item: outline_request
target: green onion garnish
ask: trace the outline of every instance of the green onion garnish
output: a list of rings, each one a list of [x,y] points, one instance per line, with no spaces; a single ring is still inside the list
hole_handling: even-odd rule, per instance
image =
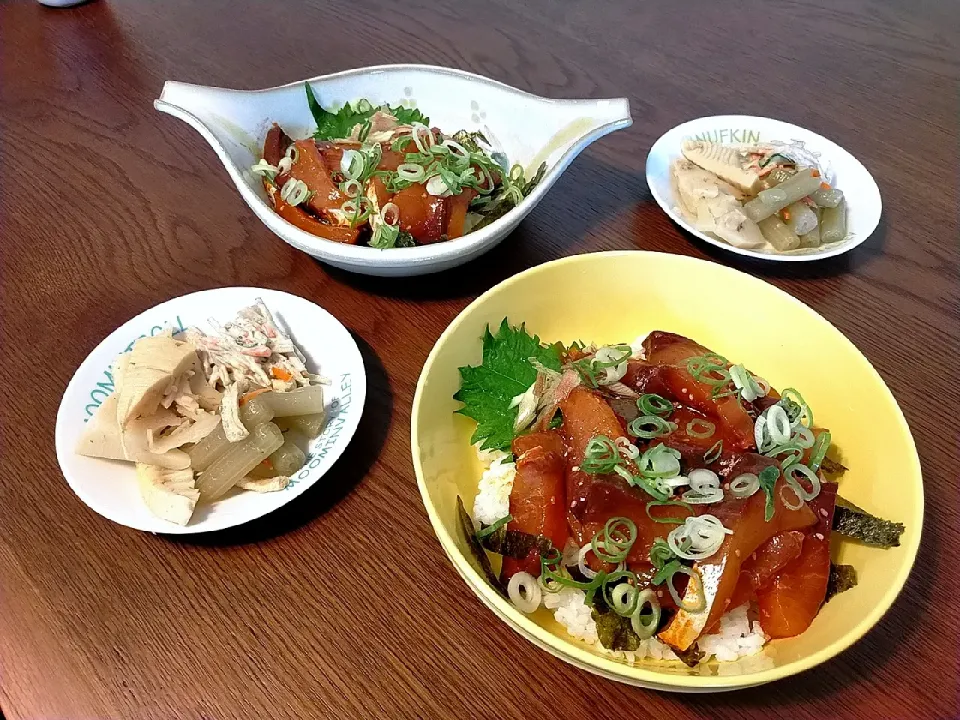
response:
[[[822,431],[817,436],[811,451],[809,466],[812,471],[816,472],[819,470],[822,463],[831,444],[832,439],[830,431]]]
[[[637,405],[639,410],[646,415],[652,415],[669,416],[672,412],[674,408],[672,402],[658,394],[651,393],[647,393],[642,395],[637,401]]]
[[[712,464],[721,457],[723,446],[723,440],[721,439],[716,442],[704,455],[704,462],[708,465]]]
[[[582,590],[586,593],[585,603],[591,604],[596,590],[602,586],[607,574],[601,570],[590,582],[582,582],[574,580],[562,564],[562,553],[554,547],[549,552],[541,556],[541,586],[549,592],[557,592],[564,587],[569,587]]]
[[[664,501],[657,500],[646,503],[646,513],[651,520],[658,523],[669,523],[682,524],[686,518],[677,518],[673,517],[663,518],[654,517],[651,513],[651,508],[659,506],[676,506],[681,507],[687,510],[694,515],[694,511],[691,505],[683,501],[665,500]]]
[[[636,524],[627,517],[612,517],[606,522],[603,529],[594,536],[591,543],[595,556],[603,562],[615,564],[625,561],[628,554],[638,536]]]
[[[663,538],[655,538],[651,546],[650,555],[650,562],[658,571],[663,569],[666,564],[671,560],[676,559],[676,557],[669,545]]]
[[[605,436],[599,435],[594,437],[589,441],[585,450],[584,458],[580,465],[580,469],[590,474],[604,474],[613,472],[620,462],[620,453],[614,441]]]
[[[636,574],[628,570],[618,570],[606,576],[603,586],[603,595],[607,605],[619,615],[630,618],[636,610],[639,591],[636,585],[638,581]]]
[[[795,442],[792,442],[777,446],[764,453],[765,456],[771,457],[775,457],[786,454],[786,457],[780,460],[781,469],[785,472],[787,468],[794,464],[799,462],[803,456],[804,450],[800,445]]]
[[[786,388],[781,395],[781,399],[779,403],[787,412],[791,425],[798,423],[803,423],[809,428],[813,427],[814,420],[812,410],[798,391],[793,388]]]
[[[628,432],[633,436],[646,439],[651,439],[670,434],[676,427],[676,425],[665,420],[657,415],[644,415],[636,418],[629,423],[628,428]]]
[[[716,430],[715,424],[704,419],[696,418],[687,423],[685,430],[686,434],[691,437],[702,438],[707,438],[713,435]]]
[[[499,519],[490,525],[482,528],[476,533],[476,537],[478,540],[482,540],[495,532],[513,520],[512,515],[508,514],[508,515]]]
[[[775,485],[780,475],[780,469],[773,466],[769,466],[760,471],[759,478],[760,487],[764,492],[766,496],[765,509],[765,521],[768,522],[773,518],[775,511],[773,492]]]

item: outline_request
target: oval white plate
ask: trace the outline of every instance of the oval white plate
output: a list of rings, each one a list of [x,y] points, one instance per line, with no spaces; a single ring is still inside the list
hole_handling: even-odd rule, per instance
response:
[[[649,152],[646,164],[646,180],[655,200],[670,217],[685,230],[711,244],[737,254],[775,261],[792,262],[812,261],[842,254],[862,243],[873,233],[879,222],[882,206],[879,190],[869,171],[851,154],[835,143],[817,134],[792,124],[768,118],[736,115],[702,117],[686,122],[672,129],[659,138]],[[836,186],[844,192],[847,204],[847,237],[842,241],[823,248],[793,251],[789,253],[774,253],[733,247],[712,234],[699,231],[683,218],[678,209],[671,184],[670,166],[681,154],[680,148],[683,140],[689,138],[711,140],[728,144],[801,140],[808,149],[821,154],[821,159],[830,169]]]
[[[572,161],[592,141],[632,123],[627,99],[557,100],[539,97],[487,78],[459,70],[433,66],[404,64],[355,69],[261,90],[241,91],[167,81],[155,107],[192,125],[214,149],[245,202],[267,227],[289,244],[325,262],[353,272],[383,276],[409,276],[435,272],[465,263],[497,245],[536,206]],[[517,207],[483,229],[451,241],[410,248],[380,249],[334,242],[313,236],[282,219],[271,206],[260,182],[248,170],[260,157],[263,140],[272,122],[278,122],[293,139],[309,137],[316,127],[305,98],[304,83],[309,81],[322,107],[329,109],[363,98],[374,102],[417,107],[430,118],[432,125],[451,132],[462,129],[481,130],[511,163],[535,170],[544,161],[548,171],[537,187]]]
[[[320,307],[300,297],[273,290],[243,287],[229,287],[193,293],[164,302],[127,321],[99,344],[82,363],[68,385],[58,411],[55,436],[58,461],[67,482],[81,500],[104,517],[131,528],[158,533],[187,534],[225,529],[258,518],[292,501],[323,476],[337,460],[356,431],[365,403],[366,379],[362,358],[353,337],[338,320]],[[119,354],[129,349],[139,337],[156,334],[171,326],[177,331],[193,326],[209,330],[208,318],[228,322],[244,307],[252,304],[260,297],[306,356],[309,369],[331,379],[332,385],[325,386],[328,421],[323,433],[309,444],[307,465],[292,479],[287,489],[273,493],[236,492],[210,505],[198,505],[191,522],[184,527],[159,519],[148,511],[140,496],[133,463],[84,457],[74,451],[85,423],[114,388],[109,366]]]

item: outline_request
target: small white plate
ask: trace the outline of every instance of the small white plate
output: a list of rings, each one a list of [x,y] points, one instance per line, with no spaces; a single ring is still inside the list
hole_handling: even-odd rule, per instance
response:
[[[775,261],[798,262],[817,260],[845,253],[862,243],[873,233],[879,222],[882,206],[879,190],[869,171],[851,154],[835,143],[817,134],[792,124],[768,118],[736,115],[725,115],[700,118],[686,122],[672,129],[659,138],[649,152],[646,164],[646,180],[655,200],[670,217],[685,230],[711,244],[737,254]],[[681,142],[686,139],[701,139],[730,144],[800,140],[810,150],[819,154],[830,175],[829,180],[844,193],[847,205],[847,236],[844,240],[821,248],[777,253],[737,248],[708,233],[701,232],[685,220],[677,208],[677,203],[671,183],[670,168],[674,160],[681,156]]]
[[[81,500],[104,517],[131,528],[158,533],[185,534],[213,531],[239,525],[267,514],[293,500],[321,478],[338,459],[356,431],[364,406],[367,382],[362,358],[353,337],[335,317],[316,305],[300,297],[273,290],[243,287],[229,287],[193,293],[164,302],[127,321],[99,344],[82,363],[68,385],[58,411],[55,436],[58,461],[67,482]],[[211,505],[198,505],[190,524],[182,526],[162,520],[149,512],[140,496],[133,463],[85,457],[74,452],[83,427],[101,403],[114,389],[109,365],[140,337],[157,334],[172,326],[176,333],[192,326],[208,330],[210,317],[224,323],[234,318],[239,310],[254,303],[260,297],[306,356],[308,368],[332,380],[325,388],[328,419],[324,432],[308,446],[308,462],[284,490],[270,493],[234,492]]]

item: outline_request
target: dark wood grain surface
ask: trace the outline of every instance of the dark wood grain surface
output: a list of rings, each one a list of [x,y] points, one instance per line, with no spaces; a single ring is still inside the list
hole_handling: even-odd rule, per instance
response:
[[[933,1],[877,0],[753,2],[393,1],[101,0],[67,11],[7,0],[0,5],[0,232],[3,380],[0,499],[0,706],[8,718],[364,718],[381,717],[952,718],[957,716],[958,410],[958,60],[960,4]],[[892,611],[863,641],[823,667],[772,686],[718,696],[674,697],[622,686],[575,670],[525,642],[485,609],[456,575],[432,533],[416,488],[409,448],[410,404],[421,365],[442,329],[480,292],[521,269],[570,254],[633,247],[712,258],[763,277],[808,303],[841,329],[875,365],[901,404],[917,440],[928,497],[926,524],[916,570]],[[513,236],[480,260],[449,273],[406,281],[358,277],[324,267],[274,237],[243,204],[212,151],[192,129],[151,107],[165,79],[256,89],[349,67],[416,60],[475,71],[535,93],[557,97],[628,96],[636,123],[589,148]],[[283,289],[322,304],[357,335],[369,369],[370,396],[358,434],[326,482],[266,519],[223,534],[176,541],[129,530],[98,517],[74,496],[59,473],[53,447],[55,412],[70,375],[96,343],[126,319],[172,296],[234,283]],[[678,230],[655,205],[642,176],[647,149],[662,132],[688,118],[720,113],[767,114],[820,131],[853,152],[875,175],[885,203],[881,226],[866,244],[833,262],[780,266],[751,263],[702,244]],[[373,578],[379,594],[373,609],[360,604],[352,584],[358,574]]]

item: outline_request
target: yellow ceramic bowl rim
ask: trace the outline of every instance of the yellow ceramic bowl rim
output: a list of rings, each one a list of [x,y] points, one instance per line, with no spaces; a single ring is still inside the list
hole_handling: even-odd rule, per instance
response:
[[[922,532],[914,533],[912,542],[903,548],[908,558],[890,584],[879,602],[849,630],[823,649],[799,660],[770,669],[744,675],[718,676],[673,675],[596,656],[578,645],[541,627],[528,618],[492,588],[459,550],[454,539],[447,531],[429,497],[419,454],[418,428],[421,402],[426,379],[431,371],[440,347],[477,305],[490,295],[557,265],[595,261],[600,256],[628,258],[640,255],[670,255],[646,251],[612,251],[567,257],[528,269],[499,283],[464,308],[440,336],[425,363],[416,387],[411,416],[411,452],[419,489],[431,523],[446,554],[467,584],[494,613],[522,635],[550,653],[576,666],[607,678],[653,689],[684,692],[704,692],[752,687],[794,675],[826,662],[848,648],[866,634],[890,608],[901,591],[914,564]],[[811,308],[779,288],[743,272],[711,262],[717,266],[718,270],[781,295],[832,328],[847,342],[853,345],[837,328]],[[901,427],[909,441],[916,477],[920,478],[920,465],[912,435],[896,400],[876,370],[855,346],[863,372],[872,373],[887,391]],[[921,529],[923,520],[923,488],[919,482],[916,511],[907,522]],[[681,255],[671,255],[677,262],[703,263],[708,261]]]

